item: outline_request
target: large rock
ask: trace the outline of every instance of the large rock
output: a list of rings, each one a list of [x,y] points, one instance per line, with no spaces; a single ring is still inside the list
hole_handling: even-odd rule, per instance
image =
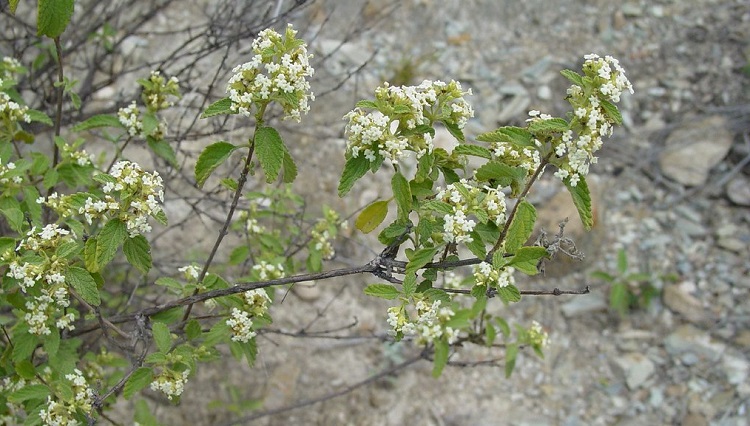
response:
[[[659,162],[662,172],[668,177],[684,185],[691,186],[697,186],[705,184],[710,170],[720,162],[728,153],[733,141],[733,135],[729,130],[727,120],[719,116],[712,116],[701,120],[689,122],[673,131],[667,139],[665,150],[660,154]]]

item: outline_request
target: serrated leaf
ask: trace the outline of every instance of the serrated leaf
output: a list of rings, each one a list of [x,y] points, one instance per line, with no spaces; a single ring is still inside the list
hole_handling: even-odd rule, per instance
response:
[[[505,359],[505,373],[506,379],[510,377],[515,367],[518,350],[518,346],[514,343],[515,344],[510,344],[506,346]]]
[[[99,268],[96,261],[96,254],[97,240],[95,237],[91,237],[84,243],[84,263],[87,270],[91,272],[98,272]]]
[[[581,177],[576,186],[571,186],[569,178],[564,180],[565,185],[572,197],[572,200],[577,209],[580,218],[586,230],[590,230],[593,226],[594,222],[591,204],[591,199],[588,187],[584,177]]]
[[[455,213],[453,208],[450,204],[437,200],[429,200],[421,204],[421,208],[424,210],[433,211],[441,214],[442,215],[447,215]]]
[[[448,130],[450,134],[460,142],[465,142],[465,137],[462,131],[455,123],[449,122],[443,122],[444,126]]]
[[[33,363],[29,359],[25,359],[14,364],[14,368],[16,373],[22,378],[28,380],[36,378],[36,369]]]
[[[509,228],[505,241],[505,251],[509,253],[514,253],[527,242],[533,231],[536,220],[536,211],[533,205],[529,203],[524,199],[519,202],[515,216]]]
[[[115,218],[108,221],[97,236],[96,257],[97,271],[101,270],[105,266],[114,258],[118,249],[124,242],[128,235],[127,226],[120,220]]]
[[[379,226],[386,217],[388,210],[388,201],[376,201],[368,206],[360,213],[355,221],[355,227],[365,234],[371,232]]]
[[[171,333],[168,327],[165,323],[161,322],[152,322],[152,334],[157,347],[161,353],[168,353],[171,348],[172,344],[172,340]]]
[[[434,341],[434,361],[432,373],[432,376],[436,378],[440,376],[443,370],[447,363],[449,356],[450,347],[447,342],[441,339]]]
[[[416,278],[417,280],[416,272],[410,271],[406,273],[402,282],[402,290],[405,296],[410,297],[416,292],[417,287]]]
[[[50,394],[50,390],[47,386],[39,384],[35,384],[31,385],[26,385],[8,395],[8,401],[18,404],[30,400],[36,400],[34,399],[42,400],[46,399]]]
[[[151,383],[153,379],[153,373],[151,368],[147,367],[141,367],[134,371],[132,375],[128,379],[123,388],[123,395],[125,399],[129,399],[138,392],[143,389]]]
[[[12,361],[16,362],[20,362],[21,360],[28,359],[34,351],[38,343],[38,338],[36,335],[29,333],[27,324],[26,326],[15,328],[13,335]]]
[[[537,265],[540,259],[550,256],[549,255],[546,248],[533,246],[535,247],[522,247],[518,249],[513,257],[507,262],[507,266],[511,266],[528,275],[534,275],[538,273]]]
[[[579,74],[574,71],[567,69],[563,70],[559,72],[570,81],[575,84],[579,86],[583,86],[583,78]]]
[[[200,324],[197,320],[193,319],[188,322],[185,328],[186,337],[190,340],[193,340],[201,336],[202,332],[202,328]]]
[[[55,38],[62,34],[70,21],[74,10],[74,0],[38,0],[37,25],[37,36],[45,35],[50,38]]]
[[[487,181],[494,180],[501,186],[508,186],[515,181],[519,181],[524,180],[528,172],[527,170],[520,167],[513,167],[503,163],[495,162],[488,162],[481,166],[476,172],[475,176],[478,181]]]
[[[398,218],[402,221],[407,221],[412,208],[412,197],[410,187],[408,182],[402,174],[397,172],[394,175],[391,181],[392,189],[398,208]]]
[[[508,285],[506,286],[497,288],[497,295],[503,302],[508,303],[513,303],[517,302],[521,300],[521,295],[519,289],[513,285]]]
[[[141,399],[136,402],[135,407],[135,412],[133,418],[133,423],[143,426],[161,426],[157,419],[150,411],[148,405],[145,400]]]
[[[478,258],[483,259],[486,255],[486,249],[485,244],[482,240],[480,234],[473,230],[470,234],[471,238],[472,236],[472,241],[464,243],[466,247],[470,250],[472,254]]]
[[[397,239],[406,233],[411,223],[407,224],[396,221],[391,224],[385,228],[379,233],[378,238],[379,242],[385,245],[389,245]]]
[[[400,295],[400,291],[394,286],[389,284],[370,284],[364,289],[364,293],[367,295],[384,299],[389,300],[394,299]]]
[[[534,146],[533,138],[530,132],[523,128],[512,126],[505,126],[490,132],[484,133],[477,136],[476,140],[483,142],[508,142],[520,146]]]
[[[489,149],[475,145],[461,144],[454,148],[453,152],[454,154],[469,155],[478,157],[482,158],[491,159],[492,157],[491,151]]]
[[[141,235],[137,235],[134,237],[126,239],[123,246],[123,251],[128,262],[144,274],[148,273],[152,266],[152,259],[150,249],[150,245],[146,238]]]
[[[50,334],[46,335],[43,342],[43,346],[47,354],[51,357],[57,356],[60,345],[61,340],[60,333],[57,329],[53,329]]]
[[[71,266],[65,271],[65,282],[76,291],[76,292],[84,301],[93,306],[99,306],[101,302],[98,288],[95,280],[87,270],[79,267]]]
[[[125,128],[120,121],[118,117],[111,115],[95,115],[80,123],[73,127],[72,131],[78,132],[93,129],[93,128],[108,127],[124,129]]]
[[[529,132],[534,134],[541,133],[560,133],[565,131],[569,129],[569,123],[565,120],[561,118],[552,118],[550,119],[537,119],[530,122],[528,128]]]
[[[231,110],[232,102],[228,97],[216,101],[212,104],[202,113],[200,118],[207,118],[223,114],[233,114],[237,113]]]
[[[178,168],[178,164],[177,160],[176,155],[172,147],[166,140],[162,139],[156,139],[148,135],[147,139],[147,143],[149,147],[156,155],[165,160],[168,164],[174,168]]]
[[[29,117],[31,122],[39,122],[51,126],[54,124],[52,120],[48,115],[41,111],[32,109],[28,109],[27,114]]]
[[[182,282],[170,277],[159,277],[155,282],[156,285],[162,286],[178,290],[182,290],[184,286]]]
[[[356,107],[361,108],[377,109],[379,105],[375,102],[370,100],[359,100],[355,105]]]
[[[432,260],[437,253],[440,247],[427,247],[414,251],[410,257],[406,267],[406,272],[407,274],[411,272],[414,273],[432,261]]]
[[[622,116],[617,106],[607,100],[600,97],[600,104],[605,111],[605,115],[612,121],[616,124],[622,124]]]
[[[436,288],[430,288],[422,292],[426,297],[433,301],[439,300],[444,304],[450,303],[451,299],[448,293],[444,290]]]
[[[358,180],[366,174],[370,167],[370,162],[363,155],[358,157],[351,157],[346,161],[338,187],[338,193],[339,197],[342,197],[350,191],[356,181]]]
[[[0,258],[6,252],[10,250],[14,250],[16,246],[16,241],[14,238],[8,237],[0,237]]]
[[[159,125],[159,121],[154,112],[149,111],[142,115],[142,130],[143,134],[147,135],[151,135],[157,129]]]
[[[228,142],[220,141],[206,147],[201,153],[195,166],[195,176],[198,187],[202,187],[205,182],[215,169],[225,161],[231,154],[238,147]]]
[[[255,150],[260,163],[266,177],[266,182],[270,183],[277,179],[284,161],[284,156],[289,154],[278,132],[273,127],[261,127],[256,131],[255,138]]]

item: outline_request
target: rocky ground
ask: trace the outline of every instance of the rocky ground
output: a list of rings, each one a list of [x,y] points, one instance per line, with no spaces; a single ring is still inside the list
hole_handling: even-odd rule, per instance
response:
[[[470,99],[477,114],[466,131],[471,136],[504,125],[521,123],[530,109],[563,115],[566,82],[558,70],[578,67],[584,54],[594,52],[619,58],[637,92],[623,101],[624,125],[606,145],[591,175],[597,226],[584,235],[566,196],[552,178],[542,180],[531,196],[548,231],[566,216],[572,220],[566,229],[587,256],[583,263],[566,262],[548,267],[546,277],[523,281],[524,288],[593,288],[589,296],[529,297],[512,306],[493,305],[491,310],[521,324],[536,319],[550,332],[551,344],[543,361],[524,352],[512,377],[506,380],[501,366],[451,367],[438,379],[430,378],[430,364],[423,361],[335,399],[259,419],[257,424],[458,425],[623,425],[662,424],[742,426],[750,423],[750,276],[750,75],[742,72],[750,56],[750,4],[743,0],[580,1],[408,0],[395,5],[384,1],[316,1],[296,18],[316,55],[326,57],[314,91],[325,94],[344,75],[358,71],[337,90],[320,97],[301,132],[291,133],[293,155],[299,159],[302,178],[297,186],[312,205],[327,203],[342,211],[353,211],[380,195],[389,195],[388,175],[377,176],[360,183],[351,199],[337,200],[335,189],[343,162],[342,117],[358,99],[366,98],[382,80],[416,84],[423,79],[458,79],[475,93]],[[247,399],[263,400],[265,410],[281,407],[340,391],[417,353],[411,346],[367,340],[322,340],[271,336],[261,342],[261,353],[254,370],[232,367],[233,374],[205,369],[189,384],[181,407],[159,409],[160,415],[197,424],[214,424],[241,416],[206,406],[206,396],[248,407]],[[293,331],[314,320],[316,330],[356,323],[355,331],[384,333],[386,303],[363,296],[361,288],[373,278],[331,280],[293,294],[273,311],[276,325]],[[647,273],[661,294],[648,306],[621,318],[608,309],[608,285],[590,275],[596,269],[614,273],[618,249],[625,249],[630,271]],[[362,263],[380,248],[354,232],[338,246],[339,256],[329,267]],[[467,346],[455,361],[492,359],[499,354]],[[363,21],[373,28],[345,40],[341,37]],[[189,396],[199,386],[204,392]]]

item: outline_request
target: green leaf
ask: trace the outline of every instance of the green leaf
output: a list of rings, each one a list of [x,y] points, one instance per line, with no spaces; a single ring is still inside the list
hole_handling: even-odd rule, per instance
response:
[[[612,121],[616,124],[622,124],[622,116],[617,106],[607,100],[600,97],[600,104],[605,111],[605,115]]]
[[[0,237],[0,258],[5,253],[10,250],[14,250],[16,246],[16,241],[14,238],[8,237]]]
[[[504,336],[506,338],[510,336],[511,332],[510,326],[508,324],[504,319],[500,317],[496,317],[495,319],[495,323],[497,324]]]
[[[152,334],[155,342],[160,352],[164,353],[168,353],[171,348],[172,344],[172,339],[171,334],[168,327],[165,323],[161,322],[152,322]]]
[[[143,389],[151,383],[153,379],[153,373],[151,368],[147,367],[141,367],[134,371],[125,384],[123,390],[123,395],[125,399],[129,399],[138,392]]]
[[[450,303],[451,299],[448,293],[444,290],[436,288],[430,288],[422,292],[426,297],[433,301],[440,300],[443,305]]]
[[[388,209],[388,201],[376,201],[368,206],[360,213],[355,221],[355,227],[365,234],[371,232],[380,225],[387,215]]]
[[[154,112],[149,111],[142,115],[142,128],[143,134],[148,135],[152,135],[154,131],[159,127],[159,121]]]
[[[389,245],[394,242],[408,231],[411,224],[409,221],[408,224],[396,221],[392,223],[381,231],[378,236],[378,241],[385,245]]]
[[[29,218],[33,224],[41,228],[42,218],[42,206],[35,201],[41,196],[36,187],[30,185],[23,187],[24,201],[24,205]]]
[[[583,86],[583,78],[579,74],[574,71],[567,69],[560,71],[562,75],[572,82],[573,83],[579,86]]]
[[[630,296],[627,285],[624,283],[619,283],[619,282],[612,285],[610,291],[610,307],[616,311],[621,316],[625,316],[627,313],[630,306]]]
[[[127,226],[121,220],[114,218],[108,221],[97,236],[96,257],[97,272],[105,267],[115,256],[118,249],[123,243],[128,236]]]
[[[134,237],[126,239],[123,246],[123,251],[128,262],[144,274],[148,273],[152,266],[152,260],[149,243],[146,238],[141,235],[137,235]]]
[[[14,364],[14,368],[17,374],[22,378],[28,380],[36,378],[36,369],[33,363],[28,359],[24,359]]]
[[[434,357],[434,361],[432,373],[432,376],[436,378],[440,376],[443,370],[447,363],[449,356],[449,352],[450,348],[447,342],[441,339],[434,341],[434,348],[435,352]]]
[[[34,399],[42,400],[46,399],[50,394],[48,386],[37,384],[32,385],[26,385],[8,395],[8,401],[18,404],[30,400],[36,400]]]
[[[78,132],[93,129],[93,128],[108,127],[124,129],[125,128],[120,121],[118,117],[111,115],[95,115],[80,123],[73,127],[72,131]]]
[[[508,285],[504,287],[499,287],[497,290],[497,294],[504,303],[513,303],[517,302],[521,300],[521,295],[519,289],[513,285]]]
[[[484,133],[477,136],[476,140],[483,142],[508,142],[523,147],[534,146],[533,138],[530,132],[523,128],[512,126],[505,126],[497,129],[491,132]]]
[[[159,277],[155,282],[156,285],[162,286],[180,291],[184,288],[184,284],[177,280],[173,278],[169,277]]]
[[[12,361],[17,362],[29,358],[34,351],[38,343],[38,337],[35,335],[28,332],[28,325],[14,329],[13,338]]]
[[[201,336],[202,332],[202,328],[200,324],[197,320],[193,319],[188,322],[185,328],[186,336],[189,340],[193,340]]]
[[[399,290],[395,286],[388,284],[370,284],[364,289],[364,293],[367,295],[389,300],[394,299],[400,295]]]
[[[283,164],[285,155],[289,155],[278,132],[273,127],[261,127],[256,131],[255,138],[255,150],[262,168],[265,174],[267,184],[276,180]]]
[[[60,36],[64,31],[71,19],[74,9],[74,0],[38,0],[37,31],[38,36],[44,35],[50,38],[54,38]]]
[[[416,272],[410,271],[405,274],[402,284],[402,291],[406,297],[411,297],[415,293],[417,288],[416,279]]]
[[[490,150],[481,146],[465,144],[461,144],[454,148],[453,153],[463,155],[469,155],[489,159],[493,158]]]
[[[603,271],[595,271],[591,273],[591,277],[594,278],[602,280],[610,283],[614,281],[615,277]]]
[[[617,268],[620,275],[624,275],[627,271],[628,267],[627,255],[624,249],[620,249],[618,250],[617,261]]]
[[[505,355],[505,373],[506,379],[510,377],[515,367],[518,350],[518,345],[514,343],[507,345]]]
[[[79,267],[70,266],[65,273],[65,280],[67,284],[73,288],[76,292],[84,301],[93,306],[99,306],[101,302],[97,285],[95,280],[87,270]]]
[[[20,0],[9,0],[9,6],[11,13],[11,14],[15,14],[19,1]]]
[[[478,168],[475,175],[477,180],[482,181],[486,181],[495,180],[501,186],[508,186],[515,181],[522,181],[528,173],[526,169],[519,167],[513,167],[503,163],[495,162],[489,162]]]
[[[180,167],[177,161],[176,155],[172,147],[166,140],[162,139],[156,139],[151,136],[147,136],[146,140],[149,147],[155,154],[166,161],[170,165],[174,168]]]
[[[511,266],[528,275],[534,275],[538,273],[537,267],[539,260],[549,256],[547,249],[543,247],[534,246],[532,247],[522,247],[517,250],[515,255],[507,262],[507,266]]]
[[[493,324],[487,323],[485,326],[485,345],[489,347],[491,347],[494,342],[496,338],[497,333],[495,327],[491,325]]]
[[[87,270],[91,272],[98,272],[99,268],[96,261],[96,256],[97,238],[91,237],[84,243],[84,263]]]
[[[442,121],[444,125],[447,130],[448,130],[450,134],[460,142],[465,142],[465,137],[461,129],[455,123]]]
[[[339,197],[342,197],[350,191],[356,181],[358,180],[366,174],[370,167],[370,163],[363,155],[358,157],[351,157],[346,161],[338,187],[338,193]]]
[[[392,189],[398,208],[398,217],[400,221],[407,221],[412,208],[412,197],[410,187],[408,182],[402,174],[397,172],[394,175],[391,181]]]
[[[7,220],[10,227],[15,231],[21,233],[25,223],[24,216],[19,203],[14,197],[6,196],[0,198],[0,212]]]
[[[59,330],[53,329],[50,334],[46,335],[43,342],[43,346],[47,354],[51,357],[57,356],[61,341],[60,334]]]
[[[591,199],[588,187],[584,177],[581,177],[576,186],[571,186],[569,177],[565,179],[564,183],[572,197],[572,200],[577,209],[580,218],[586,230],[590,230],[593,226],[594,222],[591,204]]]
[[[198,187],[202,187],[205,182],[215,169],[225,161],[231,154],[238,147],[228,142],[220,141],[206,147],[201,153],[195,166],[195,176]]]
[[[430,263],[439,250],[439,247],[427,247],[414,251],[411,256],[408,256],[410,260],[409,261],[406,267],[406,273],[415,272],[425,266],[426,264]]]
[[[454,212],[453,207],[449,204],[442,201],[436,200],[427,200],[420,205],[423,210],[433,211],[439,213],[444,216],[450,214],[451,216]]]
[[[148,405],[145,400],[141,399],[136,402],[135,407],[135,411],[133,419],[133,423],[143,426],[159,426],[158,420],[156,418],[150,411]]]
[[[478,258],[483,259],[486,255],[486,248],[485,244],[482,240],[480,235],[475,231],[471,231],[470,236],[472,237],[472,241],[464,243],[466,247],[470,250],[472,254]]]
[[[231,110],[232,102],[228,97],[226,97],[215,102],[208,107],[203,113],[200,118],[207,118],[223,114],[237,114]]]
[[[509,228],[505,241],[505,251],[509,253],[514,253],[527,242],[533,231],[536,218],[536,211],[533,205],[528,202],[524,199],[519,202],[515,216]]]
[[[44,112],[32,109],[28,109],[27,112],[31,122],[39,122],[50,126],[54,125],[52,119],[46,114]]]
[[[569,123],[565,120],[561,118],[552,118],[550,119],[538,119],[534,120],[529,123],[528,129],[532,134],[545,133],[549,134],[552,133],[560,133],[565,131],[569,129]]]
[[[361,108],[378,109],[378,105],[376,102],[369,100],[359,100],[355,105],[356,107]]]
[[[289,152],[285,149],[283,160],[283,170],[282,181],[285,183],[293,183],[297,176],[297,167],[294,161]]]

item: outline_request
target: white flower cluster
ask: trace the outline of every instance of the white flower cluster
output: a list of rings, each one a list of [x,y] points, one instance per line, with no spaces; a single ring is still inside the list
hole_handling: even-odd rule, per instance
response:
[[[136,137],[142,134],[143,128],[143,123],[140,117],[141,112],[135,101],[132,101],[130,105],[119,109],[117,114],[120,122],[127,130],[129,135],[132,137]]]
[[[268,310],[268,305],[272,301],[264,289],[248,290],[242,294],[246,305],[243,310],[236,308],[232,308],[231,317],[225,322],[232,329],[232,335],[231,340],[243,343],[247,342],[258,334],[253,330],[253,324],[252,319],[255,317],[265,315]]]
[[[16,169],[16,164],[12,162],[9,162],[3,166],[1,158],[0,160],[0,184],[4,185],[12,182],[17,185],[21,184],[23,182],[23,178],[17,174]]]
[[[188,265],[178,268],[178,271],[183,273],[186,280],[193,282],[197,282],[201,272],[202,268],[195,264]]]
[[[62,150],[63,158],[68,158],[72,160],[76,165],[83,167],[91,164],[93,160],[93,155],[89,154],[83,149],[74,147],[68,144],[63,144]]]
[[[41,295],[34,297],[33,301],[27,301],[25,305],[28,312],[23,317],[29,325],[29,333],[37,335],[49,335],[51,332],[49,325],[50,318],[57,318],[54,325],[61,330],[72,330],[76,329],[72,323],[75,319],[74,314],[70,312],[66,313],[64,311],[70,304],[68,291],[65,286],[60,285],[55,287],[54,293],[45,288],[41,290]]]
[[[441,307],[441,300],[436,300],[431,303],[425,300],[417,300],[415,304],[416,315],[414,321],[410,320],[404,305],[392,307],[388,309],[388,317],[387,322],[391,327],[394,334],[401,333],[405,336],[416,336],[418,344],[425,345],[429,344],[444,337],[449,344],[454,344],[458,337],[459,331],[450,327],[446,327],[445,323],[451,319],[456,313],[449,307]]]
[[[29,108],[24,105],[20,105],[12,100],[5,92],[0,92],[0,124],[6,129],[14,131],[17,123],[23,121],[29,123],[31,119],[28,113]]]
[[[72,383],[73,397],[69,400],[59,402],[48,396],[46,408],[39,411],[42,420],[46,425],[57,426],[72,426],[81,424],[74,417],[79,410],[85,414],[90,414],[93,409],[92,403],[94,398],[94,394],[80,370],[75,369],[73,374],[66,374],[65,378]]]
[[[322,260],[331,260],[335,255],[335,249],[333,246],[332,241],[338,236],[339,222],[340,219],[338,213],[331,209],[326,207],[324,210],[324,217],[318,220],[318,221],[311,231],[311,241],[315,250],[321,253]]]
[[[14,58],[5,56],[0,64],[0,84],[2,84],[3,79],[13,79],[14,75],[24,72],[24,68],[18,60]]]
[[[468,217],[473,214],[486,216],[487,220],[499,226],[505,222],[505,215],[506,209],[504,193],[495,188],[487,186],[479,187],[475,186],[474,182],[464,179],[458,181],[437,192],[436,199],[450,205],[453,213],[444,215],[444,230],[443,235],[446,241],[458,243],[469,243],[474,240],[470,235],[476,225],[476,221]]]
[[[371,162],[381,159],[387,159],[395,164],[408,155],[408,151],[416,152],[417,159],[432,151],[434,147],[430,131],[435,121],[441,121],[462,129],[468,120],[474,113],[472,107],[462,96],[471,94],[471,90],[463,91],[460,83],[456,81],[446,82],[425,80],[419,86],[391,86],[387,83],[375,90],[377,111],[367,112],[358,107],[346,114],[343,118],[349,120],[346,126],[347,140],[347,148],[351,156],[356,158],[361,155]],[[417,130],[417,126],[429,126],[422,131]]]
[[[113,179],[104,184],[102,189],[105,194],[104,199],[89,197],[83,207],[79,208],[78,213],[83,215],[90,225],[94,219],[109,217],[117,217],[125,223],[131,237],[140,234],[148,233],[152,229],[148,222],[148,217],[159,215],[162,211],[162,204],[164,197],[162,180],[157,172],[150,173],[143,171],[138,164],[127,161],[120,161],[113,166],[109,174]],[[45,202],[52,208],[59,207],[55,210],[62,210],[66,203],[64,201],[60,203],[54,202],[57,197],[55,193]],[[119,200],[111,195],[119,192]]]
[[[542,348],[546,347],[549,343],[549,339],[548,334],[537,321],[532,321],[532,325],[527,332],[527,336],[529,344]]]
[[[492,265],[486,262],[481,262],[481,263],[473,267],[473,273],[476,285],[483,285],[489,288],[502,288],[511,285],[515,285],[515,280],[513,275],[516,270],[512,267],[506,267],[500,270],[495,269]]]
[[[178,397],[182,394],[190,372],[190,370],[186,370],[179,372],[169,369],[165,369],[150,383],[150,388],[155,391],[160,391],[166,395],[169,400]]]
[[[602,103],[601,98],[605,101],[615,103],[619,102],[621,94],[625,91],[633,92],[632,85],[625,75],[625,71],[616,59],[610,56],[602,58],[595,54],[585,55],[585,61],[583,69],[586,79],[593,87],[585,88],[575,84],[568,89],[568,95],[567,99],[573,108],[573,118],[570,126],[578,133],[576,138],[572,129],[563,133],[561,139],[556,142],[554,147],[556,155],[560,157],[567,156],[554,175],[562,179],[569,179],[571,185],[575,187],[581,177],[587,176],[589,169],[589,164],[597,162],[597,158],[593,154],[600,149],[603,143],[602,138],[611,136],[614,123],[609,117]]]
[[[232,103],[231,110],[251,118],[253,105],[264,105],[271,101],[278,101],[282,106],[286,117],[300,121],[302,115],[309,111],[308,101],[314,101],[314,95],[310,90],[310,85],[306,78],[313,76],[314,71],[308,62],[312,56],[307,53],[306,44],[301,40],[295,38],[296,32],[289,24],[283,36],[272,29],[267,29],[260,32],[252,44],[254,55],[250,61],[236,67],[231,71],[235,74],[230,78],[226,90]]]
[[[145,105],[148,110],[154,112],[167,109],[175,104],[167,97],[170,96],[180,97],[179,86],[179,80],[174,76],[167,79],[162,76],[160,71],[151,71],[148,80],[139,81],[144,88],[142,99]]]
[[[252,267],[253,271],[257,273],[259,280],[264,281],[268,280],[281,278],[285,276],[284,268],[282,264],[272,264],[265,261],[261,261]]]
[[[16,424],[19,417],[25,413],[22,402],[16,402],[6,401],[5,404],[4,410],[7,414],[0,413],[0,424],[5,425],[12,425]],[[25,379],[15,376],[18,379],[14,381],[14,377],[6,376],[0,382],[0,394],[5,395],[9,395],[14,392],[23,388],[30,384],[36,384],[33,382],[29,383]]]

